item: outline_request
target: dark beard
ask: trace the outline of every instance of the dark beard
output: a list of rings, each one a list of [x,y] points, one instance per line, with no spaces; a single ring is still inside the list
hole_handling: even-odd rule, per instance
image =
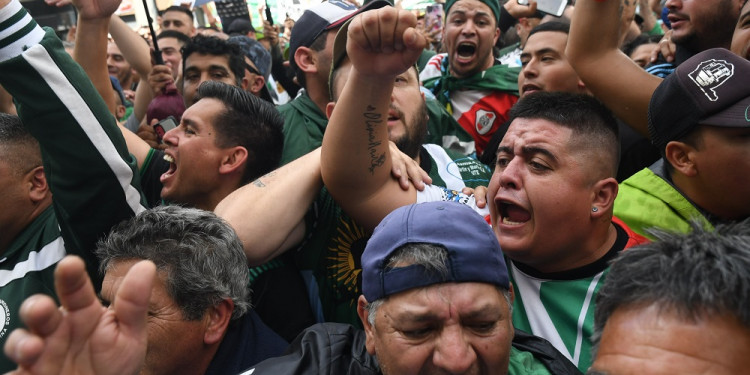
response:
[[[691,33],[680,38],[673,38],[674,42],[685,47],[691,52],[696,53],[712,48],[723,47],[729,48],[737,20],[728,16],[733,13],[733,5],[731,0],[723,0],[717,6],[712,17],[704,22],[704,29],[699,32],[694,29]]]
[[[413,159],[415,159],[419,153],[419,151],[426,137],[427,133],[428,114],[427,113],[426,104],[423,100],[419,109],[411,119],[405,119],[405,131],[402,137],[394,141],[399,150]],[[402,118],[404,118],[402,112],[400,112]]]

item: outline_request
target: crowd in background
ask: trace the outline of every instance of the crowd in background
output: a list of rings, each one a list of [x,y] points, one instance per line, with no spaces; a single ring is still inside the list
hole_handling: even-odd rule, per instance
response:
[[[299,18],[269,21],[267,8],[251,9],[245,0],[225,0],[195,9],[176,4],[159,10],[152,28],[133,28],[115,14],[119,0],[47,0],[48,6],[74,5],[79,22],[61,37],[37,24],[18,0],[0,0],[0,233],[0,342],[6,347],[0,370],[24,373],[156,373],[160,374],[321,373],[503,373],[518,374],[741,373],[750,357],[750,270],[750,6],[747,0],[566,0],[553,9],[511,0],[445,0],[406,9],[387,0],[330,0],[312,4]]]

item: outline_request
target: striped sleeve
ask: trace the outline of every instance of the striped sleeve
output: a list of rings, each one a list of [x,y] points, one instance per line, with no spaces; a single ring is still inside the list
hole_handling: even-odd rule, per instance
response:
[[[37,139],[41,146],[48,183],[53,194],[53,203],[68,252],[75,253],[94,260],[91,254],[97,240],[110,230],[113,225],[144,210],[135,161],[127,151],[127,147],[113,117],[86,74],[63,49],[62,44],[51,29],[43,30],[28,16],[17,0],[13,0],[9,5],[0,10],[0,47],[0,54],[3,60],[0,64],[0,82],[15,99],[18,114],[25,126]]]
[[[21,5],[18,0],[12,2],[0,10],[0,62],[5,61],[11,58],[19,55],[29,46],[37,44],[41,41],[44,35],[44,31],[36,24],[26,10]]]

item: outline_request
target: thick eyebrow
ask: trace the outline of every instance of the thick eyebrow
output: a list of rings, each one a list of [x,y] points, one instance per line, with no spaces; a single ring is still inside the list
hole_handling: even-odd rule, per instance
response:
[[[412,322],[417,322],[417,323],[433,321],[437,319],[437,315],[429,311],[425,312],[403,311],[393,317],[401,322],[407,321]]]
[[[504,315],[496,309],[496,305],[488,303],[480,307],[471,311],[468,313],[461,316],[462,319],[471,320],[482,318],[500,319]]]
[[[499,146],[497,150],[497,152],[498,154],[502,152],[504,153],[513,154],[513,149],[507,146]]]
[[[548,150],[544,148],[539,147],[527,146],[523,146],[520,152],[524,155],[530,155],[541,154],[546,156],[552,160],[553,162],[557,162],[557,157]],[[502,153],[514,154],[513,149],[507,146],[498,146],[497,154]]]
[[[553,53],[559,55],[558,51],[555,50],[551,48],[547,47],[548,48],[543,48],[535,51],[532,53],[539,55],[545,54],[548,53]]]
[[[526,147],[522,147],[522,153],[525,155],[530,155],[541,154],[546,156],[552,160],[553,162],[557,162],[557,157],[548,150],[544,148],[538,147],[528,146],[524,146]]]

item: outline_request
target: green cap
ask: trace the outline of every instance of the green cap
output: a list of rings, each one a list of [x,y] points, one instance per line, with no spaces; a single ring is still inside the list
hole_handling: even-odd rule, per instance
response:
[[[477,0],[487,5],[491,10],[494,14],[496,22],[496,26],[499,22],[500,14],[500,8],[498,0]],[[451,7],[456,3],[462,0],[446,0],[444,8],[446,16],[449,12]],[[511,1],[516,1],[514,0],[508,0]]]

